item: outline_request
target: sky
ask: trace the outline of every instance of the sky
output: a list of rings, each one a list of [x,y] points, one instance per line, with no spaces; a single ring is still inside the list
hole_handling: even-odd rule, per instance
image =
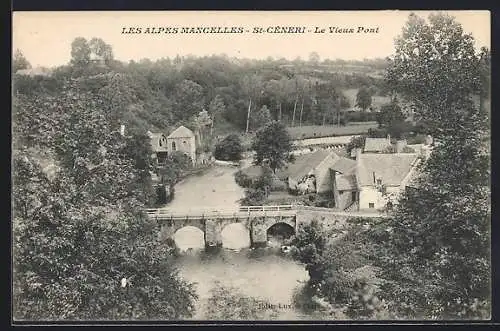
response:
[[[300,57],[306,60],[311,52],[317,52],[321,59],[361,60],[365,58],[381,58],[391,55],[394,51],[394,40],[401,32],[411,11],[243,11],[157,11],[153,12],[109,11],[103,12],[91,11],[81,12],[13,12],[13,50],[20,49],[32,66],[52,67],[68,63],[70,59],[71,43],[76,37],[83,37],[89,40],[94,37],[101,38],[113,48],[115,59],[126,62],[146,58],[154,60],[164,57],[184,56],[190,54],[198,56],[217,54],[226,54],[231,57],[263,59],[267,57],[293,59]],[[484,46],[490,48],[490,11],[445,11],[462,24],[464,31],[472,34],[476,41],[476,48]],[[139,27],[145,32],[146,27],[178,27],[233,27],[243,29],[244,33],[203,33],[199,34],[185,33],[155,34],[147,33],[122,33],[122,28]],[[277,27],[305,27],[305,33],[252,33],[254,28]],[[356,33],[328,33],[330,26],[342,29],[353,29]],[[427,17],[430,11],[414,11],[418,16]],[[316,28],[325,29],[326,33],[314,33]],[[363,31],[357,34],[360,27]]]

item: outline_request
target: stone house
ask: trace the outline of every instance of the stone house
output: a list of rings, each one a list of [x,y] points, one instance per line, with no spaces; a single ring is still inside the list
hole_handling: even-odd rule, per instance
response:
[[[332,179],[330,169],[339,169],[343,170],[354,166],[354,161],[344,157],[339,156],[332,150],[321,149],[314,152],[296,157],[295,161],[279,172],[278,177],[285,179],[288,184],[288,188],[294,191],[297,191],[303,194],[308,193],[326,193],[332,191]]]
[[[180,126],[169,135],[166,137],[167,145],[167,150],[169,154],[178,151],[182,152],[191,158],[193,165],[196,165],[196,143],[195,134],[190,130],[184,126]]]
[[[403,191],[415,172],[416,167],[420,161],[419,154],[413,153],[362,153],[359,149],[356,156],[355,167],[350,169],[344,173],[336,174],[333,184],[335,203],[336,208],[349,211],[368,210],[376,211],[387,207],[388,202],[394,203],[398,195]]]
[[[153,133],[148,130],[147,134],[150,138],[152,153],[152,158],[156,161],[157,165],[162,165],[166,161],[168,154],[167,141],[167,137],[162,133]]]

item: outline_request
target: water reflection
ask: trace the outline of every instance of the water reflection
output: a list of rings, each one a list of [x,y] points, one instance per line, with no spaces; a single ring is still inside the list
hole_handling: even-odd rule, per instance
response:
[[[208,307],[214,304],[214,295],[231,292],[235,296],[223,299],[248,305],[251,301],[251,307],[244,308],[252,311],[252,318],[263,319],[271,317],[282,320],[289,319],[316,319],[309,312],[305,312],[297,306],[296,302],[297,293],[301,293],[302,289],[309,278],[304,266],[298,264],[287,256],[281,253],[279,249],[244,249],[238,252],[222,249],[217,253],[206,253],[200,250],[194,255],[182,255],[176,260],[181,276],[191,282],[195,283],[199,298],[195,319],[210,319],[215,318]],[[242,308],[239,304],[235,304],[234,311],[225,309],[226,318],[231,319],[237,317]],[[262,314],[256,317],[258,309],[262,310]]]
[[[244,248],[250,247],[250,233],[244,224],[238,223],[233,223],[224,227],[221,233],[223,247],[230,249],[238,250]]]
[[[173,237],[176,246],[180,252],[187,252],[187,251],[204,249],[205,246],[204,233],[201,229],[193,226],[186,226],[176,231]]]

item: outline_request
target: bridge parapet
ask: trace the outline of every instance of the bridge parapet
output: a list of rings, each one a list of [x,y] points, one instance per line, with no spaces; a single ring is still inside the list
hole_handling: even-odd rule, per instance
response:
[[[242,206],[237,209],[223,209],[203,208],[183,210],[170,210],[165,208],[155,209],[146,209],[147,216],[159,220],[164,220],[168,219],[175,220],[198,219],[217,219],[240,218],[259,217],[268,216],[272,217],[281,216],[295,216],[299,213],[309,212],[347,218],[349,217],[384,218],[388,215],[371,212],[352,212],[338,211],[330,208],[326,208],[296,205],[263,205],[261,206]]]

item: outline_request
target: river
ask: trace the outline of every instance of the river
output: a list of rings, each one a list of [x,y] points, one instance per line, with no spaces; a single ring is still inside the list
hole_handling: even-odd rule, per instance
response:
[[[174,239],[180,253],[176,260],[180,274],[185,280],[194,283],[199,298],[196,304],[196,312],[192,319],[202,320],[215,319],[223,320],[252,319],[297,320],[318,319],[317,314],[308,312],[309,304],[303,310],[295,298],[300,294],[309,275],[304,267],[280,251],[282,238],[269,237],[269,248],[251,249],[249,231],[241,224],[236,223],[226,227],[222,232],[223,248],[216,253],[205,253],[203,232],[195,227],[184,227],[176,232]],[[215,167],[202,174],[187,178],[175,186],[176,192],[173,200],[166,208],[178,210],[189,209],[195,206],[218,208],[238,207],[238,201],[243,195],[243,190],[235,183],[233,175],[237,169],[230,167]]]
[[[224,249],[213,255],[197,251],[182,255],[176,261],[182,277],[190,282],[194,283],[199,298],[196,304],[196,312],[192,319],[199,320],[228,319],[226,320],[249,319],[305,320],[317,318],[311,314],[303,311],[293,298],[299,294],[308,278],[305,268],[289,258],[269,249],[245,249],[238,251]]]

